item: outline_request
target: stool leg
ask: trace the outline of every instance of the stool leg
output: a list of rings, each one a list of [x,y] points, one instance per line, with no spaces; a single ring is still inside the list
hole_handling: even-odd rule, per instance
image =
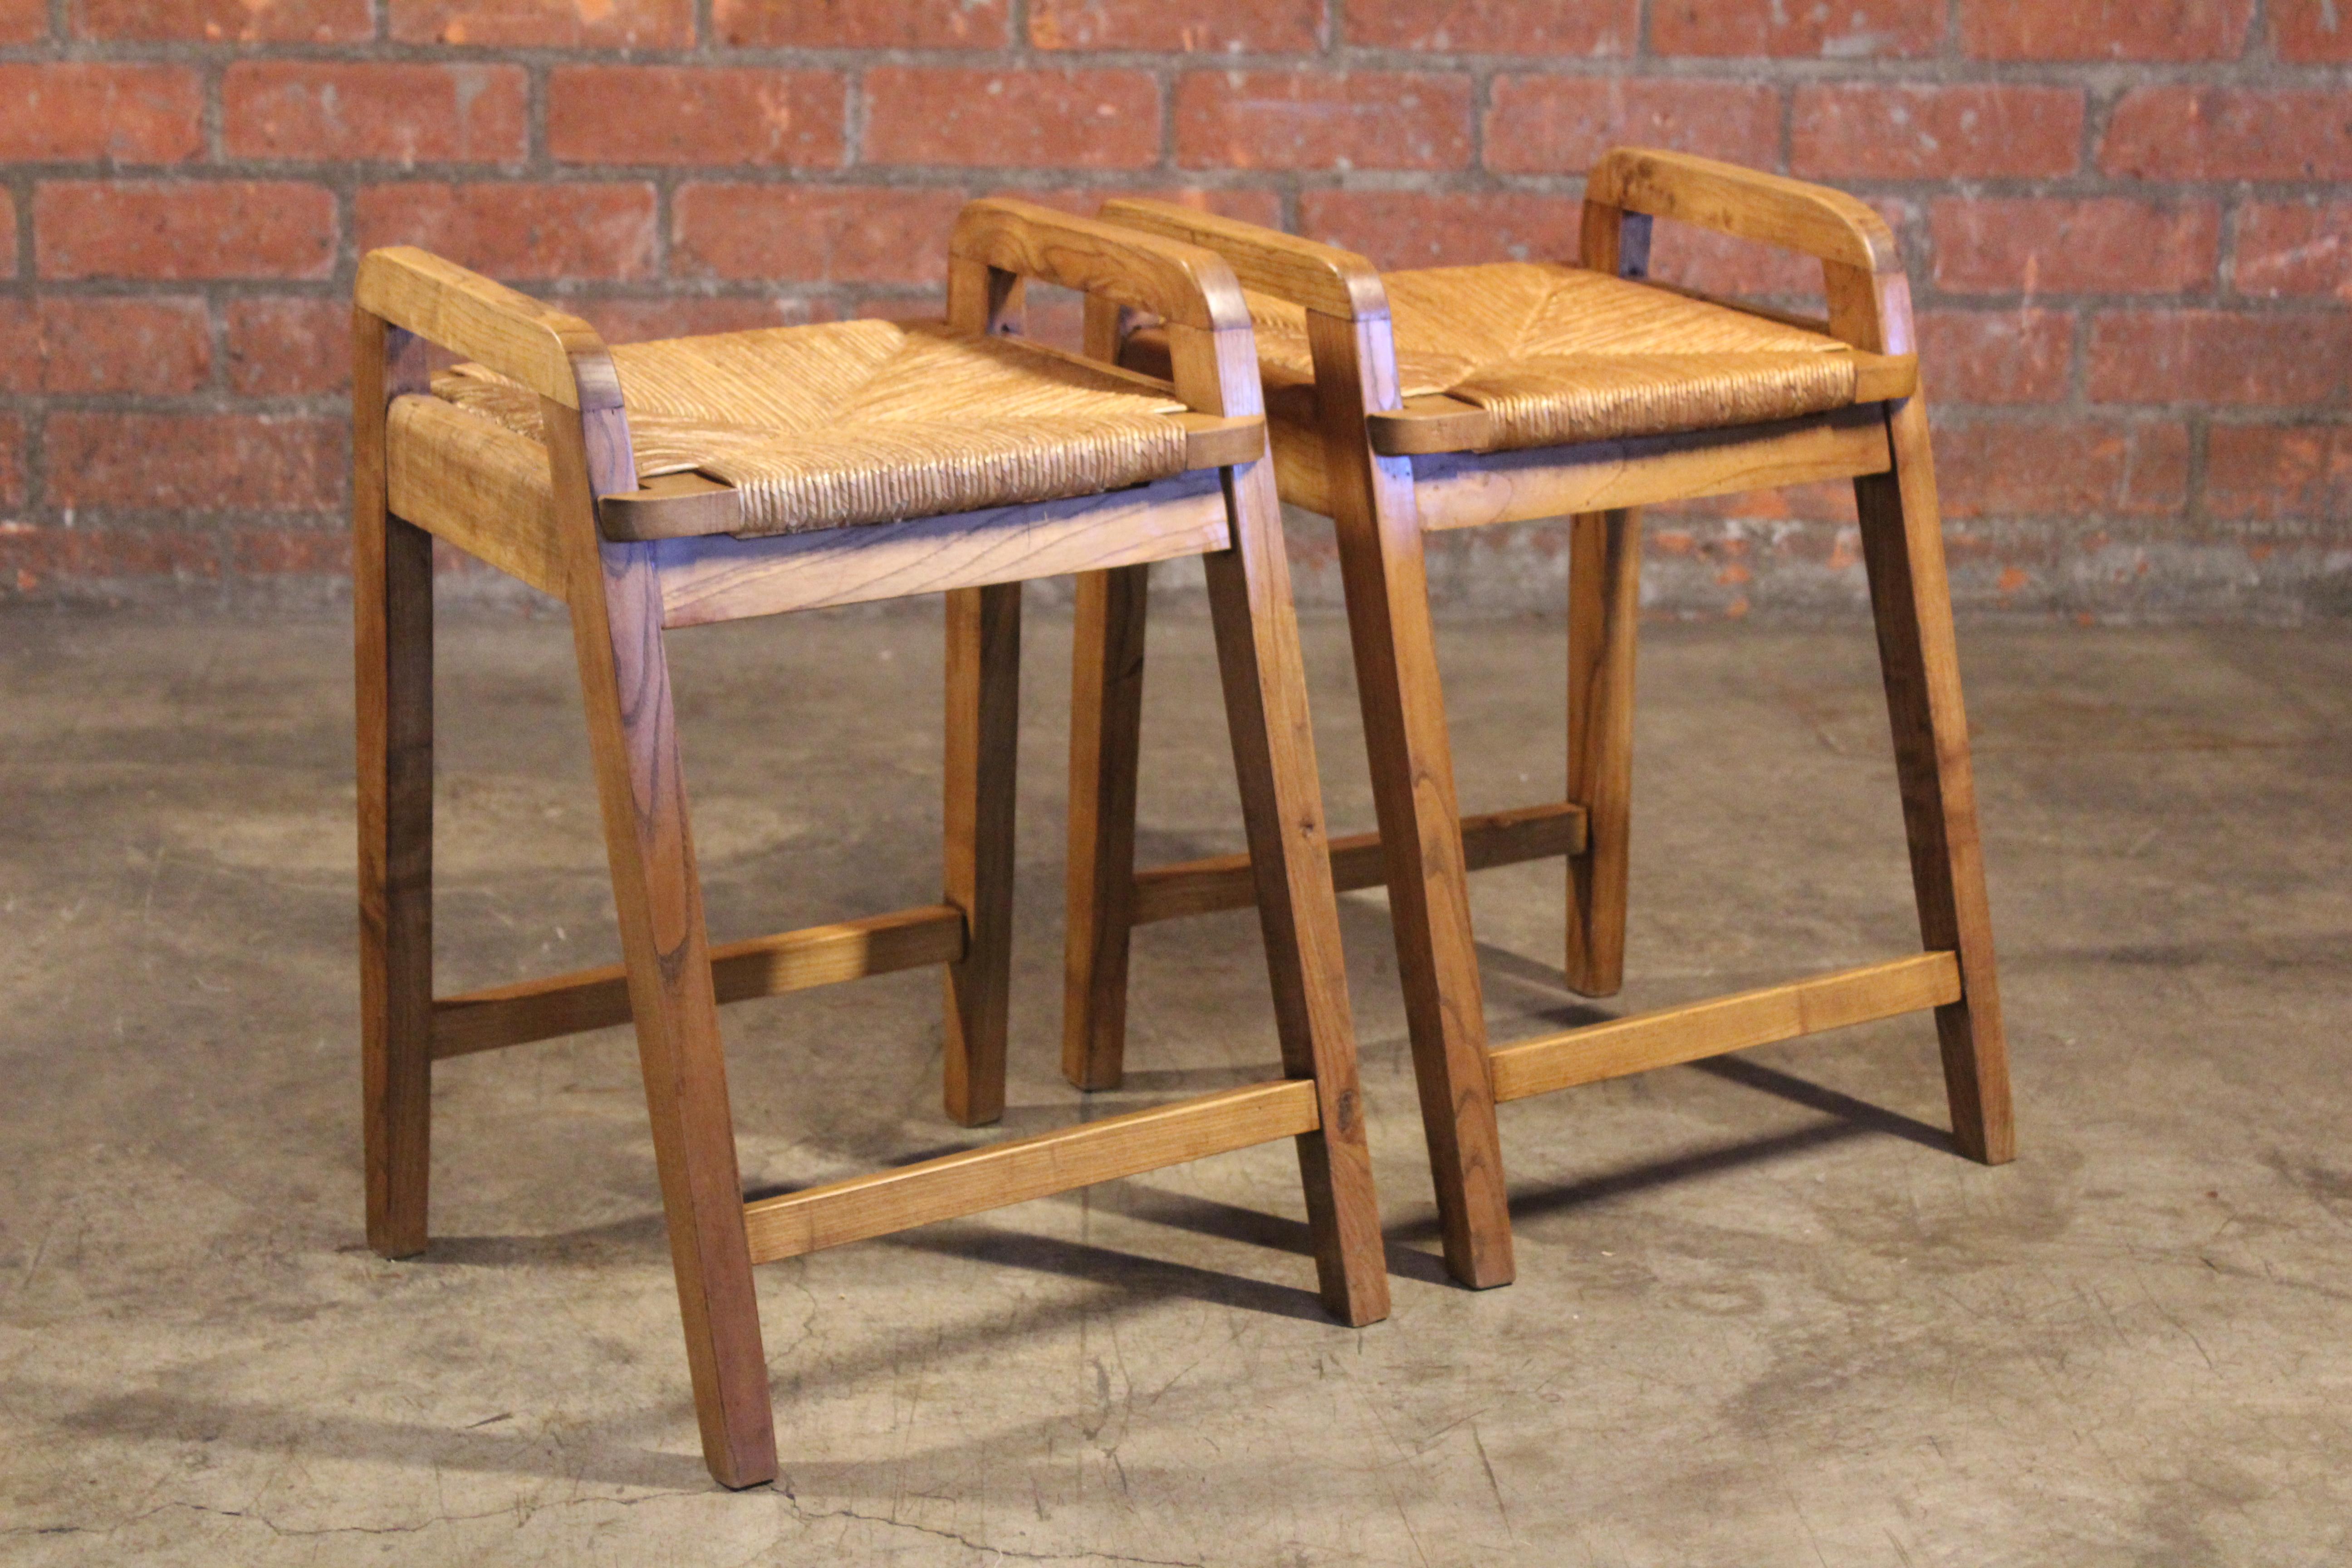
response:
[[[1888,703],[1924,947],[1958,953],[1963,998],[1936,1010],[1956,1143],[1963,1152],[1990,1164],[2015,1157],[2011,1096],[1965,717],[1946,572],[1926,408],[1917,396],[1888,405],[1893,470],[1855,480],[1861,531]]]
[[[1113,1089],[1121,1082],[1134,888],[1135,831],[1149,568],[1139,565],[1082,574],[1077,578],[1070,740],[1070,786],[1065,959],[1063,1072],[1082,1089]]]
[[[966,914],[967,943],[964,957],[946,970],[944,1104],[949,1118],[966,1127],[994,1122],[1003,1116],[1006,1068],[1013,882],[1021,591],[1016,583],[948,593],[946,616],[945,899]]]
[[[572,621],[648,1109],[706,1463],[719,1484],[737,1489],[772,1479],[777,1470],[772,1419],[699,882],[690,837],[652,545],[596,543],[591,500],[567,483],[591,467],[582,449],[583,416],[542,399],[562,505],[583,538],[572,564]],[[596,449],[607,468],[628,454],[625,434]]]
[[[354,606],[364,1153],[367,1237],[372,1247],[385,1258],[413,1257],[427,1246],[432,1022],[433,618],[430,535],[385,510],[384,408],[390,398],[424,377],[422,342],[362,311],[354,320]]]
[[[1589,996],[1612,995],[1622,987],[1627,900],[1633,697],[1641,539],[1640,513],[1631,509],[1579,515],[1571,522],[1569,636],[1568,799],[1586,808],[1587,847],[1568,859],[1568,913],[1565,976],[1570,989]]]
[[[1313,738],[1270,458],[1228,470],[1227,486],[1235,544],[1203,559],[1286,1073],[1316,1082],[1322,1125],[1297,1141],[1323,1300],[1332,1315],[1353,1326],[1379,1321],[1390,1310],[1385,1263],[1369,1154]]]
[[[1381,345],[1364,341],[1365,327],[1314,314],[1308,318],[1327,435],[1327,467],[1403,998],[1447,1270],[1458,1282],[1479,1289],[1510,1283],[1515,1264],[1451,752],[1430,611],[1423,544],[1413,502],[1409,460],[1377,458],[1366,444],[1364,418]]]

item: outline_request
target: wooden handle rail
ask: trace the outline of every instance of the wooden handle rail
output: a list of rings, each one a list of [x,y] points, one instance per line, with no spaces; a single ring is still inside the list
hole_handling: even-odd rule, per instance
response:
[[[1885,221],[1864,201],[1837,190],[1685,153],[1622,147],[1607,153],[1587,175],[1586,202],[1627,212],[1670,218],[1875,273],[1902,271],[1899,250]]]
[[[1958,1002],[1963,995],[1958,962],[1952,952],[1933,952],[1581,1027],[1495,1050],[1490,1056],[1496,1100],[1509,1100]]]
[[[1172,864],[1139,871],[1135,879],[1134,925],[1253,906],[1256,898],[1248,855],[1235,854]],[[1462,818],[1465,867],[1472,870],[1582,852],[1586,839],[1586,812],[1574,803],[1558,803]],[[1387,875],[1377,832],[1334,838],[1328,845],[1336,890],[1341,893],[1386,884]]]
[[[1247,305],[1229,267],[1211,250],[1013,199],[991,198],[969,203],[960,216],[949,246],[950,258],[1108,299],[1182,325],[1209,330],[1249,327]]]
[[[778,994],[929,964],[958,962],[965,952],[964,916],[953,906],[938,904],[723,944],[711,949],[713,985],[720,1004]],[[440,1059],[625,1023],[633,1017],[625,968],[614,965],[438,998],[434,1003],[433,1057]]]
[[[588,323],[422,249],[403,246],[373,250],[361,258],[355,284],[355,302],[360,309],[488,367],[568,407],[592,410],[621,407],[620,388],[600,337]]]
[[[1318,1129],[1315,1084],[1302,1079],[1275,1081],[1227,1090],[954,1154],[746,1205],[745,1219],[752,1259],[761,1264],[1191,1161]]]

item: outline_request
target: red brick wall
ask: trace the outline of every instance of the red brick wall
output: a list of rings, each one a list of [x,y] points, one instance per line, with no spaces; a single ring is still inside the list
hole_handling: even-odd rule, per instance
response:
[[[1008,188],[1086,208],[1111,191],[1190,192],[1224,210],[1356,246],[1392,266],[1573,252],[1580,170],[1614,142],[1674,145],[1839,184],[1874,200],[1898,226],[1922,309],[1954,553],[1970,602],[2081,614],[2302,612],[2351,608],[2352,0],[0,0],[0,591],[39,596],[181,582],[324,581],[342,567],[344,299],[361,249],[413,241],[571,304],[616,338],[916,309],[934,295],[949,220],[967,195]],[[1654,522],[1652,593],[1664,608],[1727,612],[1853,600],[1860,591],[1846,500],[1830,491],[1685,510]],[[1559,574],[1555,529],[1453,541],[1440,580],[1470,601],[1549,603]],[[1662,236],[1660,268],[1712,286],[1799,298],[1811,272],[1769,254]]]

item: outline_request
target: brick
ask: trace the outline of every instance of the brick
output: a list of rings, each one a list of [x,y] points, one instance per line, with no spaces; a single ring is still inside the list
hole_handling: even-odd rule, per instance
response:
[[[1963,49],[1974,58],[2007,60],[2219,60],[2239,58],[2246,42],[2254,0],[1961,0],[1960,26]]]
[[[1979,197],[1938,199],[1930,207],[1935,249],[1934,276],[1938,288],[1958,292],[2176,292],[2210,287],[2217,272],[2221,226],[2220,206],[2211,202],[2147,203],[2112,198],[2074,200]]]
[[[48,497],[57,505],[74,508],[224,511],[313,511],[338,509],[343,500],[348,459],[346,420],[303,416],[194,415],[59,411],[47,416],[44,441]]]
[[[2294,203],[2250,203],[2241,208],[2237,216],[2233,287],[2239,294],[2264,298],[2327,295],[2352,301],[2352,203],[2336,202],[2318,205]]]
[[[26,526],[0,531],[0,576],[21,593],[32,593],[52,576],[74,580],[141,577],[216,578],[220,574],[220,537],[209,530],[162,529],[157,530]]]
[[[609,343],[626,343],[803,324],[816,318],[809,301],[785,297],[671,296],[652,298],[585,300],[576,302],[575,312],[590,322]]]
[[[296,297],[235,300],[226,304],[225,363],[231,390],[245,395],[324,395],[348,389],[351,360],[351,309],[345,300]]]
[[[1309,53],[1321,47],[1324,0],[1190,0],[1182,5],[1168,5],[1165,0],[1032,0],[1029,16],[1029,41],[1041,49],[1122,49],[1187,53]]]
[[[1000,48],[1009,41],[1008,0],[715,0],[714,21],[719,39],[729,45],[764,47],[873,48]]]
[[[694,42],[692,0],[387,0],[391,37],[395,42],[491,47],[686,48]]]
[[[2352,361],[2352,319],[2334,310],[2321,315],[2265,315],[2198,310],[2110,311],[2093,320],[2088,349],[2088,391],[2094,401],[2115,403],[2191,403],[2280,405],[2341,405],[2347,392],[2347,361]]]
[[[23,505],[26,498],[25,453],[26,430],[23,417],[11,414],[0,414],[0,507],[17,508]],[[0,550],[5,550],[7,541],[0,536]]]
[[[2209,429],[2205,489],[2206,509],[2212,516],[2233,519],[2303,519],[2336,525],[2352,509],[2352,426],[2339,425],[2279,426],[2216,424]]]
[[[1345,0],[1345,41],[1355,46],[1451,52],[1549,56],[1615,57],[1632,54],[1639,38],[1638,0]]]
[[[519,162],[529,153],[527,72],[516,66],[259,61],[233,64],[223,76],[224,144],[231,156],[308,161],[449,162]]]
[[[44,61],[0,64],[0,161],[28,163],[106,160],[131,163],[163,163],[188,159],[202,151],[203,84],[195,71],[175,66]]]
[[[245,528],[233,529],[228,535],[228,567],[238,574],[349,576],[351,569],[351,537],[347,530],[337,528]]]
[[[804,282],[855,282],[944,285],[947,241],[965,198],[962,192],[908,188],[789,185],[688,184],[674,197],[672,266],[678,276]]]
[[[15,277],[16,270],[16,258],[18,253],[16,204],[11,195],[0,194],[0,258],[5,258],[5,263],[0,263],[0,277]]]
[[[654,268],[655,192],[646,184],[537,184],[488,182],[471,184],[392,184],[364,187],[356,199],[356,223],[361,250],[395,244],[415,244],[465,266],[504,279],[631,279],[650,276]]]
[[[2077,521],[2087,517],[2179,514],[2186,504],[2189,446],[2185,426],[2174,421],[2139,422],[2036,416],[2029,421],[1972,421],[1939,427],[1936,437],[1940,508],[1948,519],[2042,516]]]
[[[1574,198],[1530,193],[1447,194],[1398,191],[1312,190],[1300,195],[1300,234],[1361,252],[1382,268],[1423,268],[1499,260],[1570,260],[1580,255],[1580,205]]]
[[[1657,0],[1651,17],[1650,47],[1655,54],[1713,57],[1813,57],[1842,59],[1927,55],[1935,52],[1944,32],[1944,0]]]
[[[126,181],[44,183],[34,195],[37,274],[49,279],[107,278],[156,279],[325,278],[333,269],[337,228],[333,195],[321,185],[270,181],[164,182]]]
[[[2261,90],[2177,86],[2134,88],[2117,104],[2100,150],[2098,166],[2107,174],[2138,178],[2285,180],[2352,178],[2352,121],[2340,90]]]
[[[1093,216],[1106,202],[1120,197],[1138,197],[1164,201],[1266,226],[1282,227],[1280,196],[1275,191],[1255,188],[1164,187],[1138,185],[1109,188],[1096,186],[1077,188],[1027,187],[992,189],[986,194],[1009,195],[1081,216]]]
[[[1780,163],[1782,100],[1778,89],[1727,82],[1502,75],[1494,80],[1485,125],[1485,159],[1488,167],[1502,172],[1582,172],[1612,146],[1627,144],[1663,147],[1767,167]]]
[[[1177,84],[1174,107],[1177,160],[1184,167],[1387,169],[1448,169],[1465,167],[1470,160],[1471,88],[1468,77],[1449,74],[1366,71],[1327,73],[1201,71],[1185,74]]]
[[[374,34],[369,0],[276,0],[257,5],[245,0],[73,0],[68,25],[69,34],[79,38],[128,42],[173,42],[320,44],[368,41]]]
[[[840,75],[832,71],[656,67],[578,67],[553,70],[548,87],[547,133],[550,152],[560,161],[587,163],[824,166],[841,163],[845,151],[845,86]]]
[[[48,35],[48,9],[46,0],[0,0],[0,45],[16,45],[39,41]]]
[[[2342,0],[2269,0],[2266,7],[2274,47],[2282,59],[2297,63],[2330,63],[2352,60],[2352,9]]]
[[[211,360],[209,322],[203,300],[51,297],[0,301],[0,391],[26,394],[78,395],[120,393],[167,395],[193,393],[207,382]]]
[[[1791,169],[1801,177],[1942,178],[2036,177],[2068,174],[2077,169],[2084,109],[2082,94],[2074,89],[1984,85],[1942,87],[1832,85],[1800,87],[1795,99]]]
[[[868,163],[1025,167],[1141,167],[1158,162],[1160,144],[1159,89],[1150,75],[1139,70],[1002,70],[893,67],[869,69],[863,79],[867,115],[863,153]]]
[[[1916,320],[1923,375],[1931,397],[1941,403],[2010,405],[2057,402],[2066,395],[2074,319],[2065,311],[2024,310],[1998,311],[1934,310],[1921,312]]]

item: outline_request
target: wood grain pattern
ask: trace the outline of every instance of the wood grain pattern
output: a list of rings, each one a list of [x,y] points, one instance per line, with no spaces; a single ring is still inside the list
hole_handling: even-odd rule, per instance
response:
[[[1597,206],[1665,217],[1874,272],[1899,272],[1903,264],[1891,231],[1874,208],[1843,192],[1685,153],[1620,147],[1605,154],[1587,174],[1586,200]]]
[[[1122,1078],[1131,930],[1136,921],[1135,832],[1150,569],[1137,566],[1080,575],[1076,584],[1070,733],[1070,796],[1066,892],[1062,1070],[1068,1081],[1089,1091],[1117,1088]],[[1240,908],[1255,898],[1244,855],[1237,878]]]
[[[1956,1141],[1963,1152],[1989,1164],[2006,1163],[2016,1154],[2011,1089],[1962,691],[1946,573],[1926,409],[1917,398],[1886,405],[1896,471],[1855,481],[1864,558],[1869,577],[1923,944],[1956,952],[1964,991],[1937,1010],[1938,1035]]]
[[[1154,234],[1213,251],[1230,266],[1243,288],[1283,299],[1343,320],[1366,320],[1388,317],[1385,289],[1373,264],[1360,255],[1198,209],[1146,198],[1118,198],[1104,205],[1100,215],[1106,223]]]
[[[1286,1137],[1314,1135],[1319,1112],[1313,1084],[1298,1080],[1283,1080],[1226,1090],[751,1203],[743,1210],[753,1259],[763,1263],[1150,1171]]]
[[[566,568],[575,645],[655,1150],[706,1464],[720,1484],[735,1489],[772,1479],[778,1470],[766,1365],[744,1232],[740,1177],[699,882],[691,842],[662,626],[661,583],[652,544],[603,544],[596,530],[596,498],[635,485],[626,420],[618,408],[579,414],[542,399],[561,534],[571,552]]]
[[[1638,512],[1622,510],[1579,515],[1570,523],[1567,757],[1570,798],[1587,812],[1587,843],[1568,863],[1565,980],[1570,989],[1589,996],[1612,995],[1622,987],[1629,879],[1631,782],[1642,530]]]
[[[565,594],[564,552],[557,533],[547,450],[536,443],[431,395],[403,395],[392,404],[388,424],[388,494],[393,513],[531,586],[559,598]]]
[[[1772,424],[1491,455],[1454,454],[1412,458],[1422,524],[1425,529],[1447,529],[1608,510],[1885,471],[1891,460],[1880,405],[1873,405]]]
[[[1388,321],[1309,312],[1307,317],[1325,447],[1325,465],[1338,544],[1402,994],[1448,1272],[1475,1289],[1507,1284],[1516,1275],[1504,1174],[1487,1067],[1483,992],[1469,910],[1464,848],[1411,463],[1373,454],[1364,439],[1368,415],[1398,406],[1398,380]]]
[[[1138,926],[1251,906],[1255,893],[1247,854],[1233,854],[1150,868],[1135,874],[1131,924]],[[1569,802],[1465,816],[1460,820],[1465,868],[1475,870],[1577,853],[1587,840],[1584,809]],[[1385,885],[1389,874],[1379,831],[1334,838],[1328,846],[1336,891],[1341,893]]]
[[[1007,198],[989,198],[966,205],[950,241],[950,258],[1054,284],[1158,315],[1171,322],[1200,329],[1248,328],[1248,309],[1230,269],[1213,254],[1148,234]]]
[[[586,322],[417,247],[403,246],[369,251],[360,261],[354,290],[358,307],[482,364],[571,409],[599,409],[621,406],[619,383],[595,331]]]
[[[1585,1026],[1496,1049],[1492,1059],[1496,1098],[1507,1101],[1911,1012],[1950,1005],[1961,995],[1959,967],[1951,952],[1934,952]]]
[[[1231,538],[1225,506],[1214,471],[1179,477],[1150,487],[1037,505],[752,540],[715,537],[663,541],[648,547],[657,552],[667,626],[676,627],[1136,564],[1224,548]]]
[[[1003,1110],[1012,952],[1022,586],[1016,584],[950,592],[945,600],[944,901],[962,911],[966,932],[965,952],[945,973],[944,1107],[950,1119],[969,1127],[1000,1120]]]
[[[1318,1129],[1297,1140],[1323,1301],[1335,1317],[1354,1326],[1380,1320],[1390,1309],[1386,1268],[1370,1161],[1312,730],[1271,461],[1265,457],[1226,471],[1234,545],[1204,557],[1204,568],[1277,1026],[1286,1076],[1314,1080],[1318,1106]],[[1173,324],[1168,329],[1174,383],[1189,406],[1235,416],[1263,413],[1253,339],[1246,328],[1211,332]]]
[[[774,995],[929,964],[955,963],[965,952],[964,917],[955,907],[936,904],[718,945],[711,950],[713,988],[719,1005]],[[632,1016],[625,965],[611,965],[469,992],[439,999],[434,1004],[433,1054],[437,1060],[626,1023]]]
[[[353,314],[353,584],[362,1112],[367,1237],[372,1248],[389,1258],[412,1256],[426,1248],[431,1108],[433,753],[433,597],[430,537],[391,513],[387,499],[387,408],[427,376],[425,342],[362,309]]]

